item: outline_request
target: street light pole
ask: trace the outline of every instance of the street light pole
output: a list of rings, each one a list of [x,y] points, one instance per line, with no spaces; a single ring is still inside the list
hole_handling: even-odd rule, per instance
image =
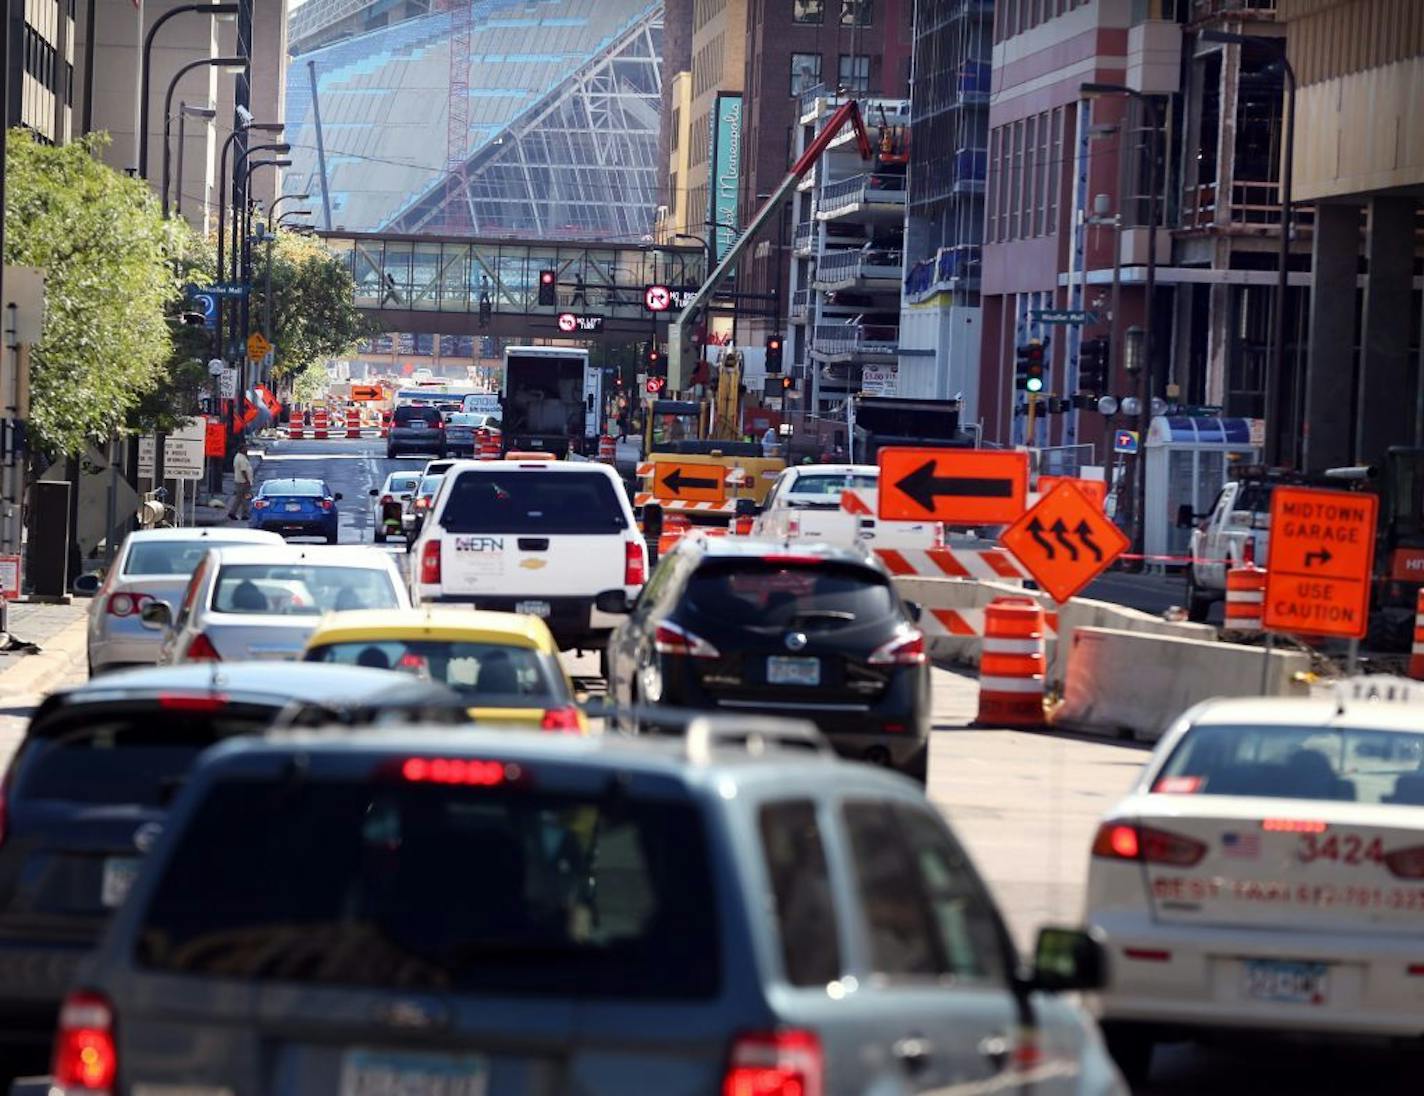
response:
[[[1153,316],[1156,284],[1156,258],[1159,211],[1156,164],[1160,142],[1160,118],[1155,101],[1151,96],[1124,85],[1089,82],[1081,85],[1080,92],[1085,99],[1116,95],[1128,96],[1142,104],[1148,116],[1149,130],[1146,185],[1148,190],[1148,245],[1145,276],[1145,303],[1143,323],[1143,362],[1138,379],[1139,408],[1137,417],[1138,451],[1134,461],[1134,479],[1132,529],[1133,551],[1141,556],[1145,550],[1146,443],[1151,421],[1151,405],[1154,374]]]
[[[147,182],[149,96],[151,76],[151,51],[153,42],[158,32],[170,19],[184,13],[201,13],[221,17],[236,16],[240,6],[234,2],[218,3],[190,3],[176,6],[155,20],[144,37],[141,59],[139,114],[137,121],[138,139],[138,176]],[[94,37],[92,23],[90,37]]]
[[[252,202],[248,201],[243,212],[242,230],[241,269],[241,283],[251,285],[251,248],[250,243]],[[291,161],[284,159],[270,159],[247,163],[245,171],[243,193],[250,193],[250,181],[253,174],[258,170],[265,167],[282,168],[291,166]],[[250,333],[250,289],[248,294],[242,298],[241,305],[242,326],[240,342],[244,347]],[[245,391],[246,371],[244,366],[242,373]]]
[[[178,116],[178,147],[176,159],[176,173],[178,182],[174,205],[176,214],[181,216],[182,212],[183,163],[186,139],[185,126],[186,116],[191,116],[209,121],[215,119],[217,111],[213,108],[192,106],[180,101]]]
[[[186,64],[180,68],[170,82],[165,93],[163,115],[163,159],[161,189],[161,207],[165,220],[169,215],[170,165],[171,152],[170,141],[173,96],[179,82],[188,72],[205,67],[220,67],[229,73],[245,71],[248,66],[247,59],[239,57],[202,58]]]
[[[281,195],[275,198],[268,209],[268,216],[270,221],[275,221],[277,216],[276,212],[278,207],[282,202],[290,200],[306,200],[311,197],[310,193],[293,193]]]

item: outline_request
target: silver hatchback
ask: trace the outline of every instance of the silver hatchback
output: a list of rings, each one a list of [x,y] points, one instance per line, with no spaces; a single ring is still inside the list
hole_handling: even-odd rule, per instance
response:
[[[88,611],[88,663],[91,676],[112,670],[152,665],[159,661],[162,634],[143,624],[140,615],[145,605],[160,600],[173,610],[205,553],[211,548],[238,545],[282,545],[282,538],[275,533],[241,528],[217,527],[156,529],[132,532],[124,541]]]

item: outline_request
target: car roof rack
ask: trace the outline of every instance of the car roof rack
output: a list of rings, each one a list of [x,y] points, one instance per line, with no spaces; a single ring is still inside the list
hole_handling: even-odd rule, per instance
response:
[[[762,756],[772,749],[808,751],[824,756],[835,756],[829,743],[812,722],[801,720],[739,715],[735,716],[700,716],[687,724],[684,741],[686,758],[694,764],[709,764],[719,748],[733,748],[752,756]]]

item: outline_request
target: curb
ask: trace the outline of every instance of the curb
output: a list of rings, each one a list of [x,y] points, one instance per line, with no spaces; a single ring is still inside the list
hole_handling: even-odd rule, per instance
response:
[[[86,615],[70,624],[42,644],[40,652],[18,658],[15,665],[0,672],[0,694],[44,694],[77,668],[84,670],[84,660],[86,655],[88,619]]]

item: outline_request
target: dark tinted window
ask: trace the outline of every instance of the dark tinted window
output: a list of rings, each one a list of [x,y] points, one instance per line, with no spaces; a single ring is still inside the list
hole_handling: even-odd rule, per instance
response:
[[[852,849],[859,897],[869,935],[873,971],[887,976],[935,976],[947,969],[930,916],[920,892],[914,864],[887,803],[857,802],[843,807],[843,818]]]
[[[396,407],[393,419],[395,425],[400,426],[410,425],[414,423],[437,424],[441,419],[441,414],[439,408],[432,406],[414,406],[407,405]]]
[[[793,985],[824,985],[840,977],[841,968],[836,917],[827,866],[814,804],[806,800],[768,805],[760,813],[760,827],[763,850],[772,887],[786,979]]]
[[[76,713],[28,738],[18,766],[12,794],[16,800],[55,800],[88,804],[128,803],[149,806],[165,806],[199,753],[221,737],[259,730],[270,722],[274,712],[267,709],[230,709],[221,713],[166,713],[154,707],[148,707],[120,718]]]
[[[554,535],[603,534],[624,530],[626,525],[615,485],[603,473],[563,472],[523,469],[516,471],[462,471],[448,493],[440,524],[451,533],[500,533]]]
[[[386,490],[391,493],[402,493],[414,491],[420,479],[419,474],[413,474],[393,477],[387,483]]]
[[[752,625],[780,628],[796,626],[805,630],[885,619],[899,611],[887,579],[869,568],[833,563],[744,559],[709,559],[690,578],[685,601],[691,610],[736,625]]]
[[[214,787],[192,817],[144,915],[138,959],[151,968],[251,979],[576,997],[703,998],[716,995],[720,971],[718,931],[705,835],[698,811],[686,801],[645,799],[624,792],[593,796],[545,793],[513,785],[495,788],[405,782],[396,761],[389,782],[228,782]]]

